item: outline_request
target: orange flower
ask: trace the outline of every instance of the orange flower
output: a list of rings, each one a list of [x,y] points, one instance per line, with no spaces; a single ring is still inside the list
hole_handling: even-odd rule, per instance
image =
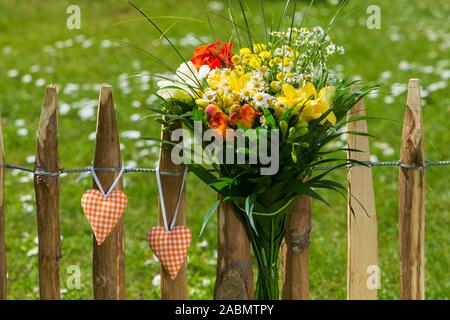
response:
[[[207,45],[203,45],[199,47],[194,50],[194,56],[191,60],[195,67],[199,70],[202,65],[208,65],[212,70],[224,66],[228,67],[233,65],[232,64],[231,60],[232,56],[232,49],[233,43],[224,43],[221,48],[221,41],[217,39],[217,41]]]
[[[247,128],[251,128],[253,125],[255,117],[261,114],[261,113],[255,111],[252,107],[247,104],[246,104],[241,107],[235,106],[239,109],[233,112],[232,112],[228,118],[228,121],[231,125],[236,126],[234,125],[239,125],[243,126]]]
[[[223,137],[224,137],[226,132],[227,126],[227,115],[224,113],[222,111],[217,105],[213,104],[209,104],[205,110],[206,112],[209,116],[210,117],[208,123],[211,128],[216,129],[219,134]]]

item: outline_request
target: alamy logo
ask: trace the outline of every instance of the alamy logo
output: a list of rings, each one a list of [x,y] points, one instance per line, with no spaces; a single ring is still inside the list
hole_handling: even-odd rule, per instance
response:
[[[181,128],[172,131],[171,142],[178,142],[172,150],[171,159],[174,164],[261,164],[260,175],[275,175],[279,169],[279,130],[275,129],[270,130],[259,128],[258,130],[252,129],[243,130],[241,129],[226,129],[224,138],[216,129],[210,129],[203,131],[202,121],[195,121],[193,135],[186,129]]]
[[[69,16],[66,21],[66,25],[69,30],[80,29],[81,29],[81,10],[79,6],[77,5],[71,5],[67,7],[66,12]]]
[[[381,29],[381,10],[379,6],[377,5],[371,5],[369,6],[368,6],[366,11],[369,16],[366,21],[366,24],[367,28],[371,30],[376,29]]]

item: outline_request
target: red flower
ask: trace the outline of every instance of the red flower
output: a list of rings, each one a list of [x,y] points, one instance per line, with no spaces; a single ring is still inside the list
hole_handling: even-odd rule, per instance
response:
[[[195,66],[198,71],[202,65],[208,65],[212,70],[223,66],[227,67],[232,65],[231,59],[232,57],[232,49],[233,43],[224,43],[221,48],[221,41],[217,39],[217,41],[207,45],[203,45],[199,47],[194,50],[194,56],[191,60]]]

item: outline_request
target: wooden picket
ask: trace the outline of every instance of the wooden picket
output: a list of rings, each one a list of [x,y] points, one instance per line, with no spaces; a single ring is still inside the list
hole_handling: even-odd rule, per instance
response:
[[[94,298],[102,300],[116,300],[125,298],[125,264],[124,260],[125,252],[124,225],[122,217],[113,231],[99,247],[96,240],[93,236],[93,274]],[[112,94],[112,90],[110,86],[102,86],[99,100],[95,151],[93,164],[95,168],[120,168],[122,164],[120,150],[119,138],[114,104]],[[118,172],[112,172],[98,171],[97,176],[104,190],[108,190]],[[115,188],[122,189],[122,177]],[[93,188],[99,188],[93,180]]]
[[[311,199],[306,196],[298,196],[294,210],[289,218],[285,239],[282,247],[283,263],[283,276],[282,299],[289,300],[304,300],[309,299],[308,259],[309,252],[310,236],[312,226],[311,223]]]
[[[59,262],[61,258],[59,216],[59,162],[57,132],[58,127],[56,87],[51,86],[46,89],[38,131],[36,153],[36,171],[52,172],[56,175],[35,175],[35,186],[37,210],[39,249],[38,267],[41,299],[60,299],[59,274]],[[377,299],[377,293],[369,279],[377,271],[378,261],[377,226],[372,175],[372,169],[365,167],[353,167],[348,170],[348,187],[351,194],[348,203],[348,244],[347,291],[348,299]],[[425,174],[423,169],[400,168],[399,176],[400,258],[401,299],[424,299],[424,270]],[[218,210],[218,256],[216,285],[214,299],[253,299],[253,276],[250,246],[244,225],[234,207],[228,203],[223,203]],[[282,248],[283,278],[282,299],[309,299],[308,274],[309,237],[311,230],[311,202],[308,197],[302,196],[297,199],[295,210],[288,220],[287,232]],[[112,233],[100,247],[93,240],[93,283],[95,299],[125,299],[124,224],[122,219]],[[96,168],[119,168],[121,164],[118,129],[111,87],[104,85],[101,89],[98,110],[96,143],[93,163]],[[420,104],[419,82],[413,78],[409,83],[400,159],[402,163],[424,167],[423,123]],[[188,299],[187,263],[173,281],[165,270],[161,269],[161,299]],[[4,190],[3,186],[4,168],[0,165],[0,299],[6,299],[7,278],[6,273],[5,217],[3,208]],[[163,190],[169,221],[175,207],[182,179],[181,175],[162,175]],[[363,152],[350,152],[348,156],[366,162],[370,155],[368,138],[363,136],[349,136],[348,145]],[[185,167],[171,163],[171,147],[166,145],[161,149],[159,166],[162,172],[182,173]],[[118,172],[100,170],[97,174],[105,190],[110,186]],[[186,225],[186,207],[185,190],[183,190],[181,206],[176,225]],[[349,123],[348,129],[367,132],[367,125],[364,120]],[[360,101],[351,111],[352,115],[365,115],[364,102]],[[0,162],[4,158],[1,121],[0,116]],[[162,139],[169,139],[168,131],[162,130]],[[121,180],[116,188],[122,188]]]
[[[218,209],[217,225],[218,235],[218,249],[217,272],[214,296],[215,299],[220,300],[228,299],[233,300],[237,299],[246,300],[253,298],[253,281],[252,260],[250,252],[250,243],[246,228],[234,205],[229,202],[224,202]]]
[[[425,299],[425,285],[424,281],[425,263],[424,253],[425,219],[425,174],[424,169],[412,170],[404,168],[400,168],[399,173],[399,198],[400,242],[400,284],[401,290],[400,295],[401,299]],[[400,161],[406,164],[419,166],[423,168],[425,160],[424,154],[423,123],[421,107],[420,88],[418,79],[410,79],[408,88],[407,101],[403,130],[400,157]]]
[[[161,279],[160,285],[161,287],[161,299],[168,300],[184,300],[188,298],[187,264],[185,260],[176,278],[172,280],[168,272],[163,268],[160,269]],[[176,175],[174,176],[162,176],[161,180],[168,222],[172,220],[182,183],[182,175]],[[161,147],[159,165],[161,172],[183,173],[184,169],[184,165],[176,165],[172,163],[171,156],[172,146],[166,144]],[[180,204],[176,222],[175,225],[186,225],[186,216],[185,212],[186,202],[185,186],[182,191]],[[162,128],[161,139],[163,140],[170,140],[170,133]],[[163,225],[163,221],[161,207],[161,203],[159,203],[159,219],[160,225]]]
[[[38,225],[39,253],[38,257],[39,269],[40,298],[45,300],[52,299],[60,299],[59,266],[59,262],[61,258],[60,235],[59,208],[59,162],[57,132],[58,128],[57,97],[56,87],[50,85],[46,90],[37,134],[36,155],[36,159],[35,170],[58,174],[55,176],[41,176],[35,175],[34,180],[36,199],[37,219]]]
[[[373,188],[372,169],[367,167],[353,167],[348,169],[348,248],[347,271],[347,297],[351,300],[364,300],[377,298],[377,283],[370,284],[366,282],[371,272],[371,268],[375,267],[374,272],[378,272],[377,218],[376,220],[374,189]],[[369,140],[367,136],[348,134],[348,148],[359,150],[359,152],[353,151],[349,151],[349,158],[361,161],[370,161]],[[367,133],[367,125],[365,120],[348,122],[348,131]],[[349,111],[348,118],[359,116],[365,116],[365,105],[362,99]],[[352,90],[360,90],[360,87],[356,87]]]

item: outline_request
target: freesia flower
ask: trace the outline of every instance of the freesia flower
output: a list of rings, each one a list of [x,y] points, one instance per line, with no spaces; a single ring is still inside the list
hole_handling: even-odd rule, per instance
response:
[[[243,126],[247,128],[251,128],[253,125],[255,117],[256,117],[262,113],[260,113],[256,112],[250,105],[246,104],[240,107],[236,106],[237,110],[231,113],[229,117],[228,116],[228,121],[231,125],[236,126],[234,125],[239,125]]]
[[[219,134],[223,137],[224,137],[226,132],[227,126],[227,115],[224,113],[222,111],[216,104],[209,104],[205,110],[205,111],[207,115],[208,113],[209,117],[208,123],[211,128],[216,129]]]
[[[157,84],[160,89],[157,94],[167,100],[173,99],[188,103],[195,97],[197,92],[201,90],[201,83],[208,75],[210,71],[210,67],[206,65],[201,66],[198,70],[191,61],[180,65],[176,72],[175,78],[173,81],[169,80],[160,80]]]
[[[207,45],[203,45],[199,47],[194,50],[194,56],[191,61],[197,69],[204,65],[208,65],[211,70],[224,66],[227,67],[232,66],[232,49],[233,45],[231,42],[225,43],[221,46],[221,41],[217,39],[217,41]]]

